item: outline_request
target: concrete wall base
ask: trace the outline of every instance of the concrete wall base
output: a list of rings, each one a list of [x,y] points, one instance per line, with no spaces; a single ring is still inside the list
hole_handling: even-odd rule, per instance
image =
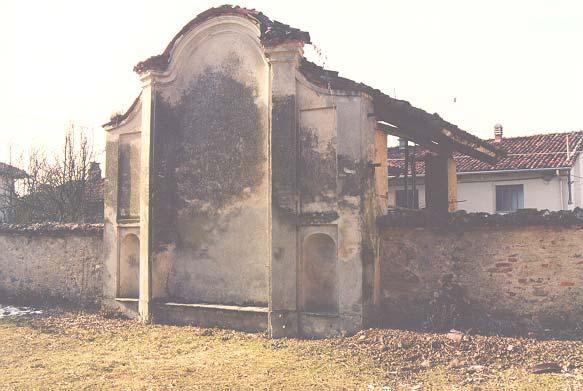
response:
[[[312,337],[321,338],[351,335],[357,332],[361,327],[361,320],[353,318],[353,317],[341,316],[337,314],[311,313],[300,312],[298,316],[299,322],[300,335],[304,337]]]
[[[101,303],[102,307],[110,310],[117,311],[121,313],[125,316],[131,319],[138,319],[138,300],[129,298],[115,298],[117,299],[104,298]]]
[[[267,307],[247,307],[223,305],[203,304],[165,303],[159,303],[154,306],[154,321],[158,323],[199,326],[200,327],[218,327],[250,332],[263,332],[267,330],[268,324],[268,311]]]

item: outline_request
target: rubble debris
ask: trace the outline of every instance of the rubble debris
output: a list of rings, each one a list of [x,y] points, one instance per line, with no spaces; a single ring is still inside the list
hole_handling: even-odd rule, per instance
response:
[[[531,367],[530,372],[534,374],[555,373],[560,373],[561,371],[561,367],[558,363],[554,362],[546,362],[544,363],[536,364]]]
[[[351,337],[328,340],[341,348],[348,348],[354,354],[361,353],[371,357],[376,365],[384,369],[386,373],[393,374],[403,380],[414,380],[424,371],[439,367],[443,367],[457,376],[466,379],[465,383],[479,383],[485,380],[502,377],[505,370],[523,369],[533,374],[546,373],[577,374],[583,369],[583,344],[579,335],[562,340],[555,339],[539,340],[527,338],[474,335],[469,335],[456,330],[440,333],[434,333],[392,329],[370,329],[362,331]]]
[[[464,335],[462,332],[455,330],[452,329],[451,331],[446,334],[446,337],[451,340],[459,344],[461,343],[464,337]]]
[[[466,298],[461,287],[453,282],[453,275],[446,274],[441,277],[439,290],[434,293],[434,297],[429,304],[429,312],[425,326],[425,330],[438,331],[446,331],[450,329],[458,327],[462,324],[467,323],[470,303]]]

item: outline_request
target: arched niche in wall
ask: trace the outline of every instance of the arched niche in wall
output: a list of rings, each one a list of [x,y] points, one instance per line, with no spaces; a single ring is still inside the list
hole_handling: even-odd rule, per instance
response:
[[[301,307],[303,312],[318,313],[338,313],[337,263],[337,247],[333,238],[327,234],[323,233],[313,233],[303,239],[302,252],[302,263],[300,279],[301,293]]]
[[[119,282],[118,297],[125,298],[139,298],[139,249],[140,245],[138,236],[130,233],[124,236],[121,242],[120,248],[119,267]]]

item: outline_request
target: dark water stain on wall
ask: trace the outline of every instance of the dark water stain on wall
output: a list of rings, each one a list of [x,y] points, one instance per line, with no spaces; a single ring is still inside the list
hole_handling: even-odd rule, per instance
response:
[[[266,173],[263,167],[265,160],[263,125],[260,110],[255,101],[254,88],[246,85],[224,73],[208,69],[185,89],[178,104],[171,106],[158,94],[156,105],[156,136],[154,142],[154,170],[153,211],[155,232],[158,232],[158,242],[174,241],[180,246],[199,249],[211,232],[226,229],[217,225],[218,214],[227,205],[237,200],[242,200],[250,196],[261,183]]]
[[[318,145],[319,143],[318,136],[313,129],[307,128],[302,128],[300,136],[300,148],[301,152],[300,167],[300,187],[302,203],[319,202],[334,202],[336,199],[337,176],[336,163],[336,152],[333,143],[329,141],[324,152],[320,152]]]
[[[135,134],[122,134],[119,139],[118,182],[118,216],[121,218],[139,218],[139,195],[140,173],[140,142],[139,135]]]
[[[253,89],[222,73],[209,71],[200,76],[183,94],[180,105],[175,109],[179,120],[179,142],[176,175],[179,197],[184,200],[199,200],[207,202],[216,208],[220,208],[249,192],[261,183],[264,173],[261,167],[265,160],[264,144],[260,112],[255,102]]]
[[[296,170],[298,157],[297,156],[296,113],[295,96],[290,95],[288,96],[273,96],[272,101],[272,199],[274,209],[279,212],[280,217],[286,217],[291,220],[291,223],[295,224],[297,182],[296,178],[297,174]]]
[[[152,186],[151,199],[151,216],[154,248],[155,252],[160,250],[170,243],[175,243],[177,239],[176,224],[178,206],[179,206],[176,180],[175,176],[176,152],[178,143],[179,125],[178,119],[174,110],[163,98],[159,92],[156,96],[155,128],[154,135],[152,142],[153,148],[151,182]]]
[[[363,191],[363,176],[366,176],[366,172],[364,172],[364,164],[346,155],[339,154],[338,157],[339,185],[339,190],[340,196],[359,196]]]

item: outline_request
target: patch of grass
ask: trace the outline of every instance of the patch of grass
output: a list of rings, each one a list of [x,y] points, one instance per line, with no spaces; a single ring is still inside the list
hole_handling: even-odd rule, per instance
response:
[[[321,344],[322,341],[285,340],[276,345],[262,336],[214,329],[211,336],[205,336],[201,329],[189,327],[145,326],[129,321],[85,318],[89,317],[68,315],[62,318],[10,321],[0,320],[0,389],[124,389],[128,390],[177,389],[367,389],[369,384],[382,385],[383,373],[378,369],[364,365],[357,358],[348,362],[331,359],[334,353],[325,348],[316,353],[304,353],[300,346]]]
[[[430,366],[413,374],[383,369],[368,352],[354,349],[354,337],[325,340],[299,340],[293,339],[271,340],[262,335],[222,330],[154,325],[146,326],[129,320],[109,319],[94,313],[61,312],[47,315],[0,319],[0,389],[32,390],[39,389],[113,389],[136,390],[197,389],[211,390],[255,389],[274,390],[288,389],[409,390],[532,390],[580,389],[582,379],[564,374],[542,375],[530,375],[524,368],[514,367],[502,370],[496,376],[474,373],[468,378],[469,374],[444,365]]]

